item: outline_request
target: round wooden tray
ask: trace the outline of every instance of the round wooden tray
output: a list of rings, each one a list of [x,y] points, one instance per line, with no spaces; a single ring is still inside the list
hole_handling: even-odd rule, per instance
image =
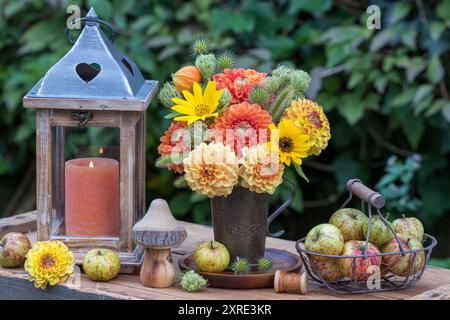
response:
[[[272,271],[264,273],[262,272],[253,272],[243,275],[237,275],[230,271],[225,271],[220,273],[200,272],[199,271],[193,259],[193,253],[185,254],[178,262],[179,266],[182,271],[193,270],[197,272],[207,279],[210,287],[233,289],[249,289],[273,287],[275,270],[281,270],[291,272],[300,270],[302,263],[298,255],[282,250],[270,248],[266,248],[265,255],[273,261],[273,266]]]

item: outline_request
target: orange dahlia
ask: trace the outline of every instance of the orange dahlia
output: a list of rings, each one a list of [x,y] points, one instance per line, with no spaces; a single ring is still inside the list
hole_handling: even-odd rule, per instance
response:
[[[266,76],[266,73],[260,73],[252,69],[240,69],[224,69],[224,73],[214,75],[213,77],[217,84],[217,89],[221,89],[225,88],[229,90],[232,98],[231,101],[232,104],[248,101],[248,96],[251,90],[256,86],[261,84]]]
[[[187,129],[187,122],[175,122],[175,121],[171,123],[170,127],[166,130],[164,134],[160,139],[161,143],[158,147],[158,153],[163,157],[169,156],[174,153],[183,153],[190,148],[184,142],[184,134]],[[168,169],[181,174],[184,172],[184,167],[182,163],[172,163],[167,165]]]
[[[232,145],[239,156],[243,147],[248,146],[253,146],[257,144],[265,143],[269,138],[269,132],[268,128],[271,123],[272,125],[272,117],[267,111],[257,104],[250,104],[247,102],[241,102],[243,103],[234,104],[227,108],[220,116],[215,119],[214,128],[220,133],[224,143]]]

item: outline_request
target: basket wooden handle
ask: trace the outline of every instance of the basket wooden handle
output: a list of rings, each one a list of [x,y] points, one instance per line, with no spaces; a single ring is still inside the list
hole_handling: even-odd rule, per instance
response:
[[[375,208],[380,209],[384,207],[385,203],[385,198],[380,194],[371,189],[366,186],[358,179],[351,179],[346,184],[348,191],[368,203]]]

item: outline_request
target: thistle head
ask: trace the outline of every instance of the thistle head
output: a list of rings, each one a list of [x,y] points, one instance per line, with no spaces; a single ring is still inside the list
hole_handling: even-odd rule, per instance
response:
[[[266,257],[262,257],[257,260],[257,267],[260,272],[267,272],[271,270],[273,266],[273,263],[271,259]]]
[[[181,98],[181,94],[180,93],[171,82],[165,82],[163,86],[159,92],[158,97],[158,99],[163,106],[167,108],[171,108],[174,104],[172,100],[172,98],[176,97]]]
[[[216,58],[214,54],[201,54],[199,55],[198,55],[195,62],[195,66],[199,69],[204,79],[211,79],[214,73],[216,66]]]
[[[221,69],[230,69],[234,68],[234,57],[232,53],[228,51],[220,55],[217,59],[217,66]]]
[[[193,42],[192,47],[192,51],[195,57],[196,56],[202,54],[206,54],[208,51],[208,43],[207,39],[203,37],[199,37]]]
[[[258,104],[262,106],[265,106],[267,102],[269,97],[269,93],[263,88],[259,86],[256,86],[251,90],[249,98],[250,102],[253,103]]]
[[[235,261],[233,262],[231,267],[232,271],[234,271],[235,274],[245,274],[249,272],[250,270],[250,264],[248,260],[244,258],[237,257]]]

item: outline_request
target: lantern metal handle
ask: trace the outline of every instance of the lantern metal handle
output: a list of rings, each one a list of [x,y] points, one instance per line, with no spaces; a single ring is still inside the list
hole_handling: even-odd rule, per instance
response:
[[[105,21],[97,18],[97,17],[88,16],[80,18],[72,20],[72,24],[74,24],[79,21],[84,21],[86,24],[91,25],[98,23],[105,25],[111,32],[111,36],[110,40],[112,44],[114,42],[116,37],[116,33],[112,25]],[[66,27],[65,32],[69,43],[74,44],[70,34],[71,29],[67,28]]]

